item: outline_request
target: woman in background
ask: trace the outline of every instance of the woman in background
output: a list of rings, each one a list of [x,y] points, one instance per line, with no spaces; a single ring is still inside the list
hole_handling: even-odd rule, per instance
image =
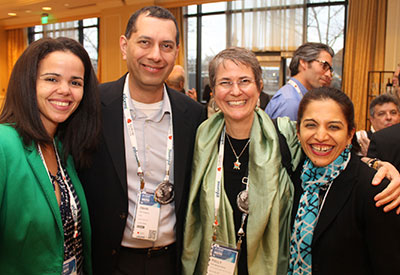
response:
[[[293,177],[295,188],[294,208],[292,212],[294,223],[292,231],[290,246],[290,265],[288,274],[325,274],[396,274],[400,271],[397,265],[400,261],[400,240],[398,236],[400,229],[400,221],[395,212],[385,213],[374,205],[374,196],[388,185],[386,179],[377,188],[370,184],[376,171],[368,166],[360,160],[355,151],[357,143],[352,146],[352,141],[355,130],[354,109],[351,100],[341,91],[333,88],[323,87],[308,92],[301,101],[299,107],[297,127],[298,135],[303,150],[307,156],[297,175]]]
[[[90,152],[94,149],[99,129],[99,103],[97,93],[97,80],[87,53],[79,43],[69,38],[54,39],[46,38],[34,42],[26,49],[14,66],[9,83],[4,106],[0,118],[0,274],[91,274],[90,225],[87,207],[83,191],[73,163],[80,167],[88,165]]]

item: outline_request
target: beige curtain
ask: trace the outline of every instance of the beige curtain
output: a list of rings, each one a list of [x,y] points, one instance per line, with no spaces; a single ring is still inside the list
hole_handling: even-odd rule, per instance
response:
[[[44,25],[43,27],[44,33],[44,37],[50,37],[54,38],[61,37],[67,37],[77,40],[75,41],[79,41],[79,35],[76,29],[77,25],[75,27],[76,21],[70,21],[68,22],[63,22],[51,24]]]
[[[184,46],[185,48],[183,36],[184,35],[183,30],[184,32],[183,23],[183,15],[182,8],[178,7],[180,8],[169,8],[169,11],[174,15],[176,19],[178,24],[179,34],[180,34],[179,39],[179,45],[180,45],[177,59],[176,60],[176,64],[184,67],[185,65],[185,57]]]
[[[384,70],[384,65],[386,17],[387,0],[350,0],[348,10],[348,28],[346,40],[344,63],[343,88],[344,92],[352,99],[355,109],[355,118],[358,129],[365,129],[367,101],[368,71],[377,70]]]
[[[260,0],[256,2],[248,1],[232,1],[232,10],[243,10],[243,12],[232,14],[231,42],[232,46],[238,46],[257,51],[294,51],[297,47],[303,43],[303,21],[305,5],[297,5],[299,0],[276,0],[272,2],[269,0]],[[245,9],[254,8],[264,8],[266,7],[270,8],[266,11],[252,12],[244,11]],[[296,8],[286,9],[281,8],[290,5],[296,5]]]
[[[17,60],[25,49],[27,45],[26,37],[24,29],[12,29],[6,31],[7,47],[7,64],[8,78],[6,79],[9,79],[13,67]]]

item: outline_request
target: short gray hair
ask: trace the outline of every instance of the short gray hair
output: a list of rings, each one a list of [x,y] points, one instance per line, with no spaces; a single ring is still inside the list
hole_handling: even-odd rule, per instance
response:
[[[210,61],[209,66],[209,77],[210,85],[211,89],[214,89],[216,84],[216,77],[217,69],[219,65],[224,63],[227,59],[237,64],[241,64],[250,67],[254,75],[255,79],[255,83],[259,91],[261,91],[262,71],[261,67],[255,54],[251,51],[244,48],[236,47],[231,47],[220,52]]]

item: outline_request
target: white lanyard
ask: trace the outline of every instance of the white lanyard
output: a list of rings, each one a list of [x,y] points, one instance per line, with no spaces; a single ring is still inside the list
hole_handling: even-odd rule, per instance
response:
[[[299,95],[301,99],[303,96],[303,94],[302,94],[300,89],[298,85],[297,84],[296,82],[291,79],[287,82],[292,86],[293,86]]]
[[[74,220],[74,233],[73,237],[76,238],[78,234],[78,209],[76,201],[67,181],[63,168],[61,164],[56,145],[54,139],[53,140],[53,144],[57,160],[58,166],[60,170],[62,176],[62,180],[67,188],[70,201],[70,208],[73,220]],[[38,143],[38,151],[44,165],[47,173],[49,177],[51,183],[53,184],[52,181],[51,176],[45,161],[41,148],[41,147]]]
[[[128,134],[130,138],[132,148],[138,165],[137,174],[140,179],[140,190],[143,191],[145,185],[144,176],[139,157],[138,152],[138,147],[137,142],[132,116],[130,110],[131,109],[130,102],[128,99],[127,91],[125,90],[123,94],[123,106],[125,121],[127,128]],[[171,160],[171,156],[173,148],[172,120],[172,116],[170,116],[170,123],[168,131],[167,147],[166,152],[166,164],[164,182],[168,182],[169,180]]]
[[[214,236],[216,236],[216,230],[218,226],[218,220],[217,220],[219,208],[220,207],[221,187],[222,174],[223,168],[224,150],[225,136],[226,128],[225,125],[221,134],[219,147],[219,151],[217,163],[216,178],[215,182],[215,186],[214,213]]]
[[[216,173],[215,188],[214,209],[214,213],[213,236],[213,241],[216,242],[216,232],[218,225],[218,214],[220,206],[221,194],[221,186],[223,166],[224,152],[225,135],[226,131],[226,126],[224,126],[220,139],[219,150],[217,164]],[[244,234],[243,228],[244,224],[247,214],[242,213],[242,221],[241,226],[238,232],[238,236],[240,236],[238,243],[238,249],[240,249],[241,239]],[[249,181],[249,177],[247,177],[246,191],[248,191]]]

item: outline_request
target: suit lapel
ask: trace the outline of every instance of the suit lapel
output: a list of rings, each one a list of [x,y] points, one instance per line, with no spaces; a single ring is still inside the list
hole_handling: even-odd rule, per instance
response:
[[[175,198],[175,209],[177,214],[181,203],[184,188],[185,180],[185,173],[187,169],[187,164],[188,146],[185,146],[191,143],[187,134],[191,132],[189,122],[185,118],[185,114],[187,107],[185,103],[180,100],[178,96],[177,96],[167,88],[168,93],[171,105],[172,113],[173,124],[174,146],[174,176]]]
[[[349,198],[356,180],[355,176],[358,169],[358,162],[354,159],[358,156],[352,155],[348,165],[345,170],[341,173],[333,183],[326,198],[325,203],[322,208],[318,222],[314,232],[313,243],[315,243],[337,216],[344,205]]]
[[[31,168],[36,178],[38,183],[42,190],[45,195],[47,201],[52,212],[57,225],[61,234],[63,235],[63,229],[60,212],[57,201],[52,184],[50,181],[48,174],[45,168],[42,160],[40,156],[37,152],[35,145],[26,148],[25,151],[26,157]]]
[[[123,121],[122,98],[123,86],[125,81],[125,76],[118,80],[112,90],[106,91],[112,95],[103,100],[102,104],[103,124],[103,135],[110,155],[121,184],[124,191],[127,192],[126,164],[125,159],[125,150]]]

